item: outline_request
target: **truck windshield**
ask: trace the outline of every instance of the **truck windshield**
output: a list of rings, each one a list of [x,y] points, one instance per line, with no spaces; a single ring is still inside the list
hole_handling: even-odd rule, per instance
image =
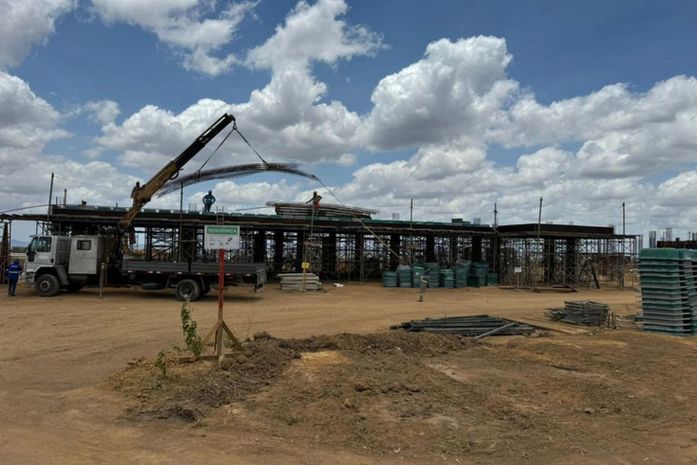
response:
[[[33,253],[42,252],[51,252],[51,244],[52,242],[51,237],[33,237],[28,247],[28,252],[35,252]]]

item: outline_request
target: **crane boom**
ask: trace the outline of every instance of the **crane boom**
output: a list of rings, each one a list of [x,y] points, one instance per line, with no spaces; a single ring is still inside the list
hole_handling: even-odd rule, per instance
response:
[[[148,203],[156,192],[170,179],[174,179],[185,164],[189,161],[213,139],[218,134],[227,126],[232,122],[235,122],[235,117],[227,113],[223,115],[200,135],[196,139],[193,143],[178,156],[166,165],[141,187],[133,192],[133,205],[120,221],[119,226],[122,231],[127,230],[131,225],[133,221],[144,205]]]

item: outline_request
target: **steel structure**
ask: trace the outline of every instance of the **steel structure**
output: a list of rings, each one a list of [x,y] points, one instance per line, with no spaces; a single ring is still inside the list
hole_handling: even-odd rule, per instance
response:
[[[385,220],[345,217],[263,215],[255,214],[144,209],[134,221],[136,244],[132,252],[152,261],[215,261],[215,257],[202,248],[204,224],[238,224],[241,228],[241,249],[228,254],[228,260],[237,263],[265,262],[270,274],[299,271],[303,260],[311,262],[311,271],[325,278],[346,281],[378,280],[384,271],[393,270],[401,263],[439,262],[443,266],[451,266],[458,260],[484,261],[489,263],[490,271],[498,274],[501,284],[519,284],[523,286],[551,286],[556,285],[587,286],[600,282],[624,285],[625,269],[638,255],[638,237],[617,235],[612,227],[541,224],[530,224],[489,226],[456,221],[451,223]],[[52,205],[48,223],[43,230],[65,234],[110,234],[117,230],[119,220],[125,212],[125,208],[70,205]],[[0,215],[0,220],[8,222],[14,220],[46,221],[46,215]]]

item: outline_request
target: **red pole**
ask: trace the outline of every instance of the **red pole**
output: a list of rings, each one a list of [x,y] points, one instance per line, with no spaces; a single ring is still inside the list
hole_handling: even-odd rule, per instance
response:
[[[219,322],[223,321],[223,314],[224,292],[225,268],[225,264],[224,262],[225,258],[223,249],[219,249],[219,269],[218,292],[218,320]]]

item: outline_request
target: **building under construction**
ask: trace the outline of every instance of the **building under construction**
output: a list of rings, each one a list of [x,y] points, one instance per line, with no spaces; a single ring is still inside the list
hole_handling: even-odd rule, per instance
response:
[[[300,270],[302,262],[309,262],[311,271],[327,279],[341,281],[363,281],[380,279],[384,271],[393,270],[400,264],[437,262],[442,266],[451,266],[460,259],[488,263],[490,272],[497,274],[501,284],[525,286],[596,286],[601,280],[624,286],[624,269],[638,254],[637,236],[617,235],[612,227],[549,224],[483,225],[454,219],[450,222],[434,222],[372,219],[372,210],[326,205],[316,208],[312,204],[273,204],[276,214],[261,214],[189,211],[162,209],[145,209],[134,219],[135,241],[133,253],[148,261],[216,261],[215,252],[203,249],[204,224],[235,224],[241,227],[241,248],[228,254],[227,260],[234,262],[266,262],[269,275]],[[13,221],[37,221],[43,233],[71,235],[113,235],[127,208],[78,205],[52,205],[48,214],[1,215],[0,219],[8,232]],[[7,261],[10,238],[5,235],[2,257]]]

